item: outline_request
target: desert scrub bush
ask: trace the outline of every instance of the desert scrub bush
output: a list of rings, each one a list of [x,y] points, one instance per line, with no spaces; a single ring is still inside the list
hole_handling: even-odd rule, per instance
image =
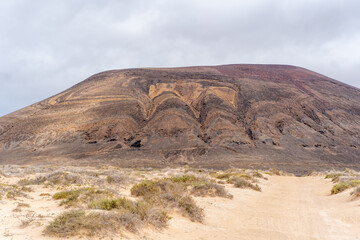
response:
[[[53,220],[45,229],[44,233],[51,236],[62,237],[67,237],[76,235],[83,231],[89,235],[91,235],[101,226],[99,225],[103,223],[97,218],[92,217],[92,222],[90,225],[88,219],[90,219],[86,215],[84,211],[76,210],[70,210],[72,211],[65,212],[60,215]]]
[[[223,179],[221,180],[225,179],[228,179],[234,174],[232,173],[222,173],[215,175],[215,178],[218,179]]]
[[[86,203],[94,200],[97,199],[105,197],[112,197],[113,193],[109,191],[105,190],[101,190],[94,188],[88,187],[90,188],[82,188],[74,190],[70,190],[58,192],[53,195],[53,199],[57,200],[62,199],[62,200],[59,205],[64,205],[67,207],[75,206],[79,203]]]
[[[261,187],[257,184],[253,184],[258,180],[254,178],[262,178],[266,179],[262,174],[256,171],[248,174],[243,172],[238,172],[233,170],[230,172],[222,173],[215,176],[218,179],[226,180],[227,183],[232,184],[235,186],[233,187],[242,188],[247,188],[252,189],[256,191],[261,191]]]
[[[331,194],[337,194],[346,190],[347,189],[358,186],[360,185],[360,180],[354,180],[350,181],[345,181],[337,183],[333,186],[331,190]]]
[[[202,208],[198,207],[194,201],[190,196],[184,196],[180,198],[178,202],[178,207],[181,211],[181,212],[187,216],[193,221],[202,222],[204,217],[204,213]]]
[[[39,196],[45,197],[46,196],[47,197],[52,195],[48,193],[41,193]]]
[[[126,183],[130,180],[128,175],[127,178],[122,172],[114,170],[108,170],[103,173],[106,177],[106,182],[111,184],[115,184]]]
[[[63,213],[58,216],[45,228],[44,233],[49,236],[60,237],[68,237],[78,235],[82,235],[93,236],[97,234],[101,234],[101,232],[112,231],[118,232],[120,229],[124,228],[129,231],[134,232],[142,225],[141,221],[135,216],[126,212],[122,212],[118,213],[112,212],[107,213],[101,212],[93,212],[87,213],[81,210],[71,210]]]
[[[133,201],[123,197],[122,198],[112,199],[100,199],[92,202],[88,205],[90,209],[91,208],[100,209],[109,211],[114,209],[122,212],[126,212],[132,214],[143,222],[151,224],[157,228],[161,228],[166,226],[167,222],[170,218],[166,211],[160,209],[155,207],[150,203],[146,201],[142,200]]]
[[[38,185],[42,184],[53,185],[63,185],[76,184],[80,184],[83,182],[81,178],[81,176],[75,174],[59,171],[55,171],[57,172],[51,173],[46,175],[38,176],[35,178],[30,179],[26,178],[18,180],[18,185],[22,186],[31,185]]]
[[[122,176],[118,176],[114,175],[116,176],[112,175],[113,176],[108,175],[106,178],[106,181],[111,184],[117,183],[121,183],[124,179]]]
[[[156,194],[160,192],[161,190],[160,185],[159,187],[159,182],[155,180],[146,180],[134,185],[131,189],[131,194],[138,197],[139,196],[144,196]]]
[[[214,197],[216,196],[221,197],[228,198],[232,199],[234,197],[226,191],[224,186],[212,183],[207,183],[209,184],[205,184],[197,185],[193,186],[190,192],[191,195],[203,197],[208,196]]]
[[[146,180],[134,185],[131,189],[131,194],[135,196],[145,196],[156,194],[163,192],[174,192],[175,189],[180,192],[187,192],[189,189],[189,193],[199,196],[210,196],[229,197],[224,187],[210,181],[211,180],[196,177],[191,175],[184,175],[179,177],[175,177],[165,178],[157,180]]]
[[[24,197],[28,197],[24,192],[32,191],[30,190],[32,189],[20,187],[16,185],[0,184],[0,197],[5,196],[9,199],[17,199],[15,198],[20,196]]]
[[[351,192],[351,195],[355,198],[360,197],[360,186],[359,186],[355,188],[353,192]]]
[[[267,178],[262,174],[258,171],[254,171],[253,173],[252,171],[252,176],[255,178],[261,178],[267,180]]]
[[[124,197],[120,198],[114,199],[101,199],[93,201],[88,205],[89,207],[90,208],[106,210],[118,209],[122,209],[127,210],[131,212],[135,212],[136,208],[136,204],[134,204],[134,202]]]
[[[339,178],[339,177],[345,175],[342,173],[330,173],[325,175],[325,179],[330,179],[334,182],[338,182]]]
[[[189,194],[187,188],[189,183],[192,183],[196,180],[193,178],[184,177],[182,178],[167,178],[156,180],[147,180],[139,183],[135,185],[131,188],[131,194],[138,197],[142,197],[144,201],[154,206],[165,208],[176,209],[185,216],[189,217],[193,221],[202,222],[203,218],[202,209],[196,205],[194,201]]]
[[[166,178],[172,182],[177,183],[193,184],[196,183],[203,181],[202,180],[192,175],[181,175],[183,176],[174,177]]]
[[[59,171],[46,175],[45,177],[47,182],[56,185],[61,184],[65,185],[72,184],[82,184],[83,182],[81,177],[80,175],[71,173]]]
[[[247,188],[252,189],[256,191],[259,191],[260,193],[261,189],[260,186],[258,184],[254,184],[248,181],[243,178],[236,178],[232,179],[232,181],[235,187],[238,188]]]
[[[232,178],[236,177],[243,178],[248,180],[252,180],[253,178],[253,177],[245,173],[241,172],[236,172],[233,171],[229,172],[221,173],[215,176],[216,179],[226,180],[228,181]]]
[[[269,172],[279,176],[281,175],[281,173],[278,169],[274,168],[270,168],[272,169],[269,169]]]
[[[20,179],[17,184],[21,186],[34,185],[38,185],[44,183],[46,181],[45,177],[39,176],[33,179],[29,179],[25,178],[24,179]]]

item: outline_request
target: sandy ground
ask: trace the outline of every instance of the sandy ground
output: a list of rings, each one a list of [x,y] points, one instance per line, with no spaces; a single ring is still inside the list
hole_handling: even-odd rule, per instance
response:
[[[199,203],[205,210],[207,218],[205,224],[190,223],[183,219],[177,218],[171,221],[169,228],[159,233],[149,233],[149,239],[196,239],[200,240],[211,239],[276,240],[303,240],[307,239],[316,240],[353,240],[360,239],[360,201],[350,201],[349,191],[333,196],[328,195],[333,183],[321,177],[293,177],[282,176],[278,177],[270,177],[269,181],[262,185],[263,190],[261,193],[248,190],[229,189],[234,196],[233,200],[214,198],[201,199]]]
[[[214,239],[269,240],[303,240],[307,239],[320,240],[353,240],[360,239],[360,200],[350,200],[349,190],[337,195],[329,195],[332,183],[322,177],[307,177],[271,176],[268,181],[261,182],[262,192],[232,188],[228,188],[229,192],[234,195],[234,199],[214,198],[196,198],[198,204],[204,208],[206,217],[204,224],[196,223],[180,216],[174,215],[167,228],[162,230],[146,229],[137,234],[112,235],[105,239],[140,239],[144,240],[193,239],[203,240]],[[54,194],[51,190],[42,186],[38,186],[25,198],[19,198],[15,201],[0,200],[0,239],[8,240],[57,239],[43,236],[42,231],[47,223],[65,209],[52,200],[50,196],[40,196],[41,193]],[[23,207],[19,212],[14,210],[19,202],[29,204],[30,208]],[[8,183],[17,179],[7,179]],[[93,239],[84,237],[81,239]]]

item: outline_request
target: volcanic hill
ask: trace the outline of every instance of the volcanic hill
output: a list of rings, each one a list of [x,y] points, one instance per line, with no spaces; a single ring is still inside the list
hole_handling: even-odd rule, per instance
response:
[[[156,167],[187,164],[191,166],[221,168],[232,167],[249,167],[260,168],[275,167],[294,172],[319,169],[350,167],[360,169],[360,90],[303,68],[283,65],[224,65],[222,66],[150,69],[133,69],[106,71],[92,76],[67,90],[59,94],[0,118],[0,164],[46,163],[59,164],[67,163],[76,164],[113,164],[130,167],[151,166]]]

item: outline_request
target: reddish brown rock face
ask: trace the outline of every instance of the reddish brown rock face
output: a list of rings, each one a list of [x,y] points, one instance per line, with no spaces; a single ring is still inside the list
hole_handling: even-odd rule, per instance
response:
[[[299,171],[338,167],[360,168],[360,90],[305,69],[291,66],[271,65],[226,65],[211,67],[198,67],[163,69],[135,69],[110,71],[97,74],[55,96],[0,118],[0,163],[16,163],[37,162],[60,163],[57,161],[67,161],[74,164],[117,164],[123,166],[160,166],[182,164],[206,167],[277,167],[292,171]]]

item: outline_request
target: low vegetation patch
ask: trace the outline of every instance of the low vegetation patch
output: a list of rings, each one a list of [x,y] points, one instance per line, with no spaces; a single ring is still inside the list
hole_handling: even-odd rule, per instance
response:
[[[242,178],[236,178],[232,180],[235,187],[240,188],[247,188],[252,189],[256,191],[259,191],[260,193],[261,189],[260,186],[258,184],[254,184]]]
[[[202,209],[198,207],[193,199],[190,195],[199,196],[215,196],[231,198],[232,196],[226,192],[224,187],[208,180],[199,178],[191,175],[182,175],[184,176],[177,177],[165,178],[157,180],[146,180],[134,185],[131,189],[131,194],[138,197],[142,197],[147,202],[151,204],[168,208],[174,208],[181,212],[184,215],[188,217],[193,221],[202,222],[204,214]]]
[[[125,212],[132,215],[145,223],[150,224],[158,228],[166,227],[167,222],[170,218],[165,210],[160,209],[148,202],[143,200],[132,201],[124,197],[120,198],[112,199],[101,199],[91,202],[88,206],[93,209],[100,209],[109,211],[113,210],[117,210],[117,212]]]
[[[38,176],[35,178],[30,179],[26,178],[19,180],[18,184],[22,186],[31,185],[47,184],[50,185],[64,185],[75,184],[79,184],[83,183],[81,176],[78,174],[61,171],[56,171],[56,172],[41,176]]]
[[[331,190],[331,194],[337,194],[346,190],[347,189],[358,186],[360,185],[360,180],[353,180],[351,181],[346,181],[340,182],[334,185],[332,189]]]
[[[226,181],[226,182],[234,185],[234,187],[241,188],[247,188],[252,189],[257,191],[261,191],[261,189],[259,185],[255,183],[257,181],[256,178],[261,178],[266,179],[262,174],[257,171],[251,173],[241,172],[233,170],[230,170],[230,171],[213,175],[216,179],[218,179]]]
[[[0,184],[0,200],[4,197],[8,198],[6,199],[11,199],[13,200],[17,198],[15,197],[21,197],[19,196],[26,197],[27,197],[27,194],[24,192],[28,192],[32,191],[31,188],[27,187],[20,187],[16,185],[2,184]]]
[[[144,223],[135,216],[126,212],[90,212],[88,213],[82,210],[70,210],[72,211],[65,212],[56,217],[46,228],[44,232],[46,235],[58,237],[68,237],[77,235],[81,235],[92,236],[96,234],[106,234],[108,231],[119,232],[119,229],[125,229],[132,232],[136,232],[139,227]]]
[[[73,236],[83,232],[87,235],[92,235],[101,228],[104,223],[99,215],[86,215],[85,211],[75,210],[70,210],[72,211],[65,212],[60,215],[53,220],[46,228],[44,232],[48,235],[52,236],[63,237]]]
[[[159,180],[147,180],[135,185],[131,188],[131,194],[138,197],[142,197],[144,201],[150,203],[148,204],[159,206],[163,208],[173,208],[177,209],[185,216],[189,217],[193,221],[203,222],[203,210],[197,206],[190,196],[188,195],[187,188],[184,183],[174,182],[169,179],[161,179]],[[184,200],[185,196],[187,198],[186,205]]]
[[[346,169],[345,171],[341,172],[329,172],[325,175],[325,179],[331,179],[331,180],[334,184],[331,190],[331,194],[337,194],[351,188],[358,187],[352,192],[350,194],[356,197],[356,196],[360,190],[356,190],[359,188],[360,184],[360,174],[350,169]]]
[[[270,170],[269,168],[269,172],[273,173],[274,174],[279,176],[282,175],[280,171],[279,170],[275,168],[271,168]]]
[[[331,179],[333,183],[334,182],[338,182],[341,175],[342,176],[345,174],[341,173],[328,173],[330,174],[326,174],[325,179]]]
[[[351,194],[354,198],[356,198],[360,197],[360,186],[358,186],[358,188],[357,186]]]
[[[113,193],[109,191],[105,190],[101,190],[94,188],[89,188],[91,187],[87,188],[82,188],[74,190],[70,190],[58,192],[53,195],[53,199],[57,200],[62,199],[60,205],[64,205],[67,207],[75,206],[80,203],[87,203],[96,199],[102,198],[105,197],[112,197]]]

